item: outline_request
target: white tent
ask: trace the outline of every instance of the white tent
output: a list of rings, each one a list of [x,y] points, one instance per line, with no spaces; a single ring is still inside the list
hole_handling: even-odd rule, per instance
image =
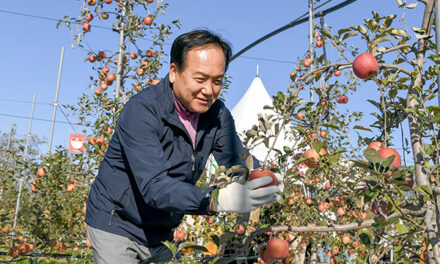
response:
[[[235,121],[236,130],[243,139],[244,132],[252,128],[253,125],[258,125],[258,114],[268,115],[269,114],[273,114],[272,110],[263,108],[267,105],[271,106],[273,102],[264,85],[261,79],[258,75],[258,66],[257,68],[257,74],[248,89],[236,105],[232,109],[231,113]],[[250,153],[262,162],[266,157],[268,150],[264,144],[260,144],[252,149]],[[282,131],[275,145],[275,148],[282,150],[284,145],[292,147],[292,142],[288,142],[285,140],[284,131]],[[269,157],[273,157],[275,153],[272,151]],[[270,140],[269,147],[274,141]]]

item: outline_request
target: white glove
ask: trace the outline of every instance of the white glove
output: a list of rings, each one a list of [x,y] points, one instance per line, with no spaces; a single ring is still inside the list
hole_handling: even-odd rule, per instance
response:
[[[280,202],[282,194],[284,190],[284,186],[283,175],[278,173],[275,173],[275,175],[277,179],[278,183],[277,186],[279,189],[279,193],[276,193],[276,201],[279,202]]]
[[[270,183],[272,179],[269,175],[264,177],[259,178],[246,182],[244,185],[234,182],[219,190],[218,199],[217,203],[214,203],[214,211],[220,212],[248,213],[265,204],[273,201],[280,190],[278,186],[272,186],[261,188],[263,186]]]

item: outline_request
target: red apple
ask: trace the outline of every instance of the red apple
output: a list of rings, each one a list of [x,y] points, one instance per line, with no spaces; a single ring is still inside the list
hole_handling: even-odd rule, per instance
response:
[[[382,148],[378,150],[379,156],[382,158],[388,158],[392,156],[393,155],[395,155],[395,157],[393,161],[390,166],[392,169],[401,165],[401,159],[399,154],[395,149],[391,148]]]
[[[116,76],[113,72],[112,74],[107,75],[107,81],[114,82],[112,81],[116,80]]]
[[[90,31],[91,27],[89,23],[85,22],[82,24],[82,29],[86,32]]]
[[[378,150],[385,147],[384,146],[382,143],[383,142],[377,141],[373,141],[375,142],[370,143],[367,148],[372,148]]]
[[[245,231],[245,229],[243,225],[239,225],[239,226],[236,231],[238,235],[239,234],[243,234]]]
[[[98,57],[102,58],[101,59],[106,57],[106,55],[105,51],[101,51],[98,53]]]
[[[93,63],[94,62],[96,61],[96,57],[92,54],[91,54],[88,56],[88,60]]]
[[[104,18],[105,20],[109,18],[109,14],[106,12],[102,12],[101,16],[103,20]]]
[[[335,77],[336,76],[340,76],[341,75],[341,71],[339,70],[338,70],[334,72]]]
[[[373,77],[377,74],[378,70],[378,63],[376,59],[372,54],[368,53],[363,53],[359,55],[358,55],[352,64],[354,74],[358,77],[362,79],[369,79]]]
[[[308,59],[304,60],[302,64],[306,67],[308,67],[312,64],[313,60],[310,58],[306,58]]]
[[[37,175],[41,177],[43,177],[47,172],[48,171],[44,168],[41,167],[37,169]]]
[[[102,69],[102,73],[105,74],[107,74],[109,72],[109,68],[106,66],[105,65]]]
[[[111,4],[113,0],[104,0],[105,3],[110,4]]]
[[[146,16],[143,21],[146,25],[151,25],[153,21],[153,17],[151,16]]]
[[[88,12],[85,16],[85,20],[89,22],[93,20],[93,14],[89,12],[89,14]]]
[[[177,229],[174,232],[174,240],[175,242],[180,241],[185,239],[185,232],[183,230]]]
[[[130,56],[132,59],[136,59],[138,56],[139,55],[135,52],[132,52],[130,55]]]
[[[250,181],[261,177],[268,176],[272,177],[272,182],[261,187],[276,186],[278,183],[277,179],[275,175],[272,171],[264,169],[255,169],[250,173],[248,181]]]
[[[154,55],[154,51],[153,51],[149,49],[148,51],[147,49],[146,56],[149,57],[153,57]]]
[[[387,202],[383,201],[380,201],[379,204],[379,206],[383,214],[386,215],[388,214],[387,205],[388,205]],[[379,211],[378,213],[375,203],[373,203],[371,209],[371,210],[375,215],[379,215]]]
[[[288,255],[289,245],[286,240],[278,238],[273,238],[268,241],[265,251],[266,254],[263,254],[272,259],[268,261],[278,260],[282,260]],[[266,261],[268,260],[264,259],[262,259]]]

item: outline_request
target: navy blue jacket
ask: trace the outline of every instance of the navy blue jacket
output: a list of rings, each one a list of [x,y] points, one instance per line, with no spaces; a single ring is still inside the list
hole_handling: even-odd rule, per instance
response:
[[[205,166],[208,156],[212,153],[219,165],[230,167],[237,164],[246,165],[242,154],[247,153],[236,132],[233,118],[222,101],[217,100],[208,111],[199,116],[196,138],[196,147],[194,151],[190,136],[178,116],[174,103],[172,89],[167,75],[159,84],[147,88],[131,98],[124,107],[119,117],[116,128],[103,159],[98,174],[91,187],[87,203],[86,224],[102,230],[127,237],[146,246],[155,246],[161,244],[161,241],[172,239],[172,230],[181,223],[184,214],[208,215],[209,209],[211,187],[203,191],[194,185],[199,178]],[[255,159],[255,167],[259,166]]]

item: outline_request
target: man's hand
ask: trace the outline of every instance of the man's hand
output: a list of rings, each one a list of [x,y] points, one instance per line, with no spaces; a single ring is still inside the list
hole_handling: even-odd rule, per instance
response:
[[[261,187],[269,183],[273,180],[270,176],[267,176],[249,181],[242,185],[236,182],[234,182],[219,190],[218,201],[214,205],[214,211],[221,212],[248,213],[257,208],[276,199],[276,195],[280,195],[280,188],[277,186]]]

